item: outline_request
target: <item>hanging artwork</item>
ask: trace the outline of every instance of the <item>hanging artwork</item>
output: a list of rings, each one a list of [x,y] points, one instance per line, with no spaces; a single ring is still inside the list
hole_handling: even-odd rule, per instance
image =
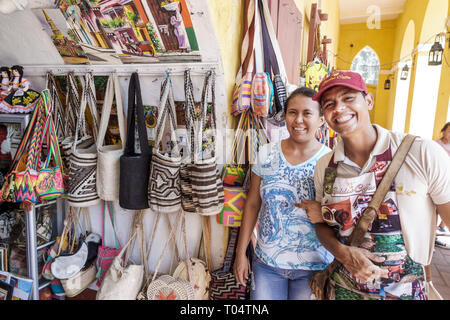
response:
[[[80,0],[57,0],[55,6],[60,9],[67,21],[68,28],[72,39],[86,51],[92,64],[131,63],[146,63],[163,61],[200,60],[198,44],[187,5],[185,0]]]
[[[59,9],[35,9],[34,12],[46,32],[51,38],[56,48],[66,64],[89,64],[89,60],[87,54],[76,40],[71,35],[71,29],[68,28],[65,18]]]

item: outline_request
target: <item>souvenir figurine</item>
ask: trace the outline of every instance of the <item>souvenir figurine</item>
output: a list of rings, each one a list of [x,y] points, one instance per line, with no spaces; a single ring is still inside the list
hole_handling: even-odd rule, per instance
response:
[[[0,93],[0,101],[4,99],[10,92],[11,88],[11,73],[9,68],[7,67],[1,67],[0,70],[1,74]]]
[[[12,80],[10,88],[10,92],[4,99],[0,104],[0,112],[9,113],[28,113],[33,111],[40,95],[38,92],[30,88],[30,84],[28,80],[23,77],[23,67],[18,65],[11,67],[12,75],[13,80]]]

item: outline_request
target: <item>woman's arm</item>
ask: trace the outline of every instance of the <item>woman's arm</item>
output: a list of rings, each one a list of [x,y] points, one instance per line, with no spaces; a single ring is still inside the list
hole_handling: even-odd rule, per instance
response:
[[[252,172],[251,175],[251,179],[241,223],[236,251],[236,254],[234,264],[234,274],[238,282],[245,286],[249,273],[251,272],[249,262],[246,255],[246,250],[257,221],[258,215],[261,205],[260,189],[261,179],[260,177]]]

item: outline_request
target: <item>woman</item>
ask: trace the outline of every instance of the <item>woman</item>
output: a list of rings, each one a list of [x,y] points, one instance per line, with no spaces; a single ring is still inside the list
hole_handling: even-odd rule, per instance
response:
[[[11,73],[8,67],[1,67],[0,70],[1,74],[0,95],[0,101],[4,99],[10,92],[11,86],[10,88],[11,78]]]
[[[16,65],[11,68],[13,79],[11,83],[11,93],[5,97],[3,102],[0,105],[0,111],[10,113],[28,113],[33,111],[38,99],[40,95],[38,92],[30,88],[30,84],[28,80],[23,77],[23,67]]]
[[[251,181],[243,216],[236,252],[234,271],[237,281],[245,285],[250,273],[253,272],[254,285],[251,291],[251,300],[308,300],[311,296],[309,282],[314,272],[325,268],[334,257],[322,247],[316,236],[315,231],[304,210],[294,207],[294,203],[300,202],[302,198],[313,200],[315,196],[313,175],[317,160],[323,155],[329,152],[329,148],[319,143],[315,137],[315,133],[324,122],[320,112],[319,104],[311,99],[315,93],[312,89],[302,87],[292,92],[285,104],[285,117],[289,138],[263,146],[252,169]],[[251,270],[245,252],[257,220],[258,220],[258,233],[254,259]]]
[[[441,130],[442,136],[440,139],[434,140],[438,143],[446,150],[450,157],[450,122],[447,122]]]
[[[450,157],[450,122],[447,122],[441,130],[442,136],[440,139],[434,140],[438,143],[446,150]],[[447,227],[443,221],[441,221],[441,222],[438,226],[437,231],[437,235],[443,235],[447,236],[450,235],[450,233]],[[450,249],[450,244],[442,239],[440,238],[436,238],[435,243],[436,246],[447,249]]]

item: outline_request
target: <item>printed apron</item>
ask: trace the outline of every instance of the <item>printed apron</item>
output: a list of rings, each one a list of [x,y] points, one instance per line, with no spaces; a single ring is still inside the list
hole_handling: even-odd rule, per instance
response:
[[[382,278],[372,283],[359,281],[341,264],[331,275],[327,287],[327,299],[338,300],[427,300],[427,292],[423,266],[413,261],[407,253],[402,233],[395,189],[395,183],[393,183],[379,209],[378,214],[365,236],[360,247],[364,248],[377,255],[385,258],[384,262],[376,264],[389,270],[389,279]],[[344,178],[337,176],[337,165],[332,157],[325,172],[324,185],[324,197],[322,201],[322,212],[324,220],[330,225],[337,228],[339,241],[343,242],[349,237],[365,209],[371,200],[392,158],[391,147],[386,152],[377,156],[375,164],[367,173],[351,178]]]

